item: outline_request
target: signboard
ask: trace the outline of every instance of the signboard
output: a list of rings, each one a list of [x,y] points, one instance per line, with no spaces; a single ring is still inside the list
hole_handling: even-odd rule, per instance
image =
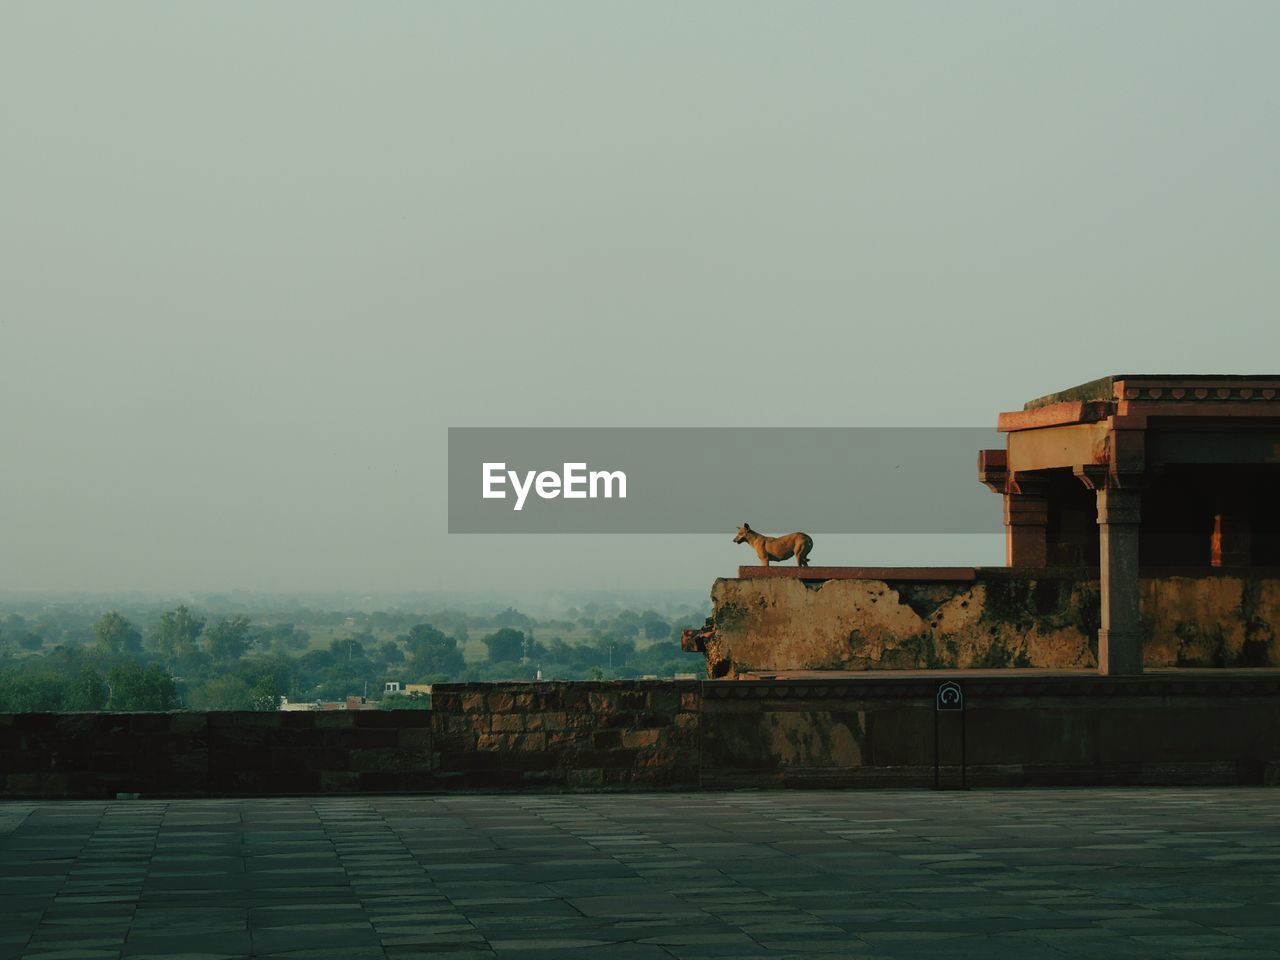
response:
[[[936,711],[964,711],[964,695],[960,684],[954,681],[945,681],[938,685],[936,697]]]

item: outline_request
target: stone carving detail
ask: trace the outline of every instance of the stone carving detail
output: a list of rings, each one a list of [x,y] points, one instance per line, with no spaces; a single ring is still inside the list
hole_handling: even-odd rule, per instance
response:
[[[1273,401],[1277,399],[1277,391],[1272,380],[1250,382],[1214,385],[1190,386],[1186,384],[1141,382],[1133,385],[1126,384],[1122,399],[1130,401],[1153,402],[1246,402]]]

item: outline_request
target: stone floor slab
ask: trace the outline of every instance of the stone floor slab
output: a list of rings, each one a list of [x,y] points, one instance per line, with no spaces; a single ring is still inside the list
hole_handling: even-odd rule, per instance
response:
[[[212,960],[246,956],[331,960],[389,957],[650,960],[816,957],[873,958],[1250,958],[1280,955],[1280,805],[1273,790],[1250,788],[1147,789],[1128,788],[967,792],[845,791],[540,796],[513,794],[214,800],[0,803],[0,959]]]

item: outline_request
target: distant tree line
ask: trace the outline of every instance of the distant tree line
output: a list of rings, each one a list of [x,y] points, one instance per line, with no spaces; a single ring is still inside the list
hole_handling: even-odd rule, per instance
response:
[[[89,621],[57,611],[31,616],[12,612],[0,621],[0,712],[124,710],[275,710],[285,696],[294,701],[341,700],[351,694],[380,696],[386,680],[417,685],[456,680],[617,678],[701,671],[702,657],[681,652],[677,639],[682,626],[653,611],[608,613],[588,605],[565,619],[538,621],[510,607],[486,616],[443,611],[425,622],[419,614],[323,615],[303,623],[326,639],[317,639],[297,621],[259,623],[241,612],[212,618],[181,605],[159,612],[145,629],[119,610],[110,610]],[[465,652],[474,630],[484,630],[469,659]]]

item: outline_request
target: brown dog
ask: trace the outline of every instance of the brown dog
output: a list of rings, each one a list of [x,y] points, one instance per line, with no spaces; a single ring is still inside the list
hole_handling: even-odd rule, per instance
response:
[[[767,567],[771,561],[783,561],[790,558],[794,555],[797,559],[798,566],[805,567],[809,566],[807,557],[813,546],[812,538],[801,532],[797,532],[775,538],[771,538],[752,530],[745,522],[733,539],[734,543],[749,543],[755,551],[762,564]]]

